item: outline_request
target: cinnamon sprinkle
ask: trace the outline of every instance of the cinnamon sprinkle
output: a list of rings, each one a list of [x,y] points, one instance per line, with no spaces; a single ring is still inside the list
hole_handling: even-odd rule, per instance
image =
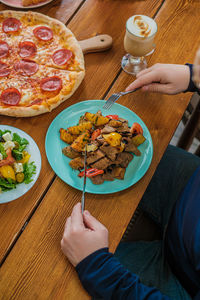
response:
[[[151,29],[149,28],[149,24],[144,21],[143,21],[141,16],[135,16],[133,22],[134,23],[141,29],[140,34],[140,35],[144,37],[148,37],[150,34],[151,33]]]

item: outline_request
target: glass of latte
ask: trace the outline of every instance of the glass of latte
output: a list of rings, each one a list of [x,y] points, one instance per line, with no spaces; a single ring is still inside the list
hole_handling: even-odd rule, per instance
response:
[[[145,57],[145,56],[149,55],[153,53],[155,48],[154,39],[155,35],[157,31],[157,25],[155,21],[151,18],[147,16],[143,15],[134,15],[127,20],[126,25],[126,31],[124,39],[124,47],[127,54],[122,58],[121,65],[124,71],[130,74],[135,75],[139,72],[147,67],[147,63]]]

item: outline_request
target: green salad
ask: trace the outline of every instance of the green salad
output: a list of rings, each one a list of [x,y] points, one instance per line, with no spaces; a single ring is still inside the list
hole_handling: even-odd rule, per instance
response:
[[[20,137],[17,133],[13,133],[9,130],[3,130],[5,131],[0,130],[0,192],[3,192],[11,190],[17,187],[17,185],[23,183],[28,184],[33,180],[32,177],[36,172],[36,167],[34,162],[29,162],[31,155],[27,152],[26,148],[29,143],[27,139]]]

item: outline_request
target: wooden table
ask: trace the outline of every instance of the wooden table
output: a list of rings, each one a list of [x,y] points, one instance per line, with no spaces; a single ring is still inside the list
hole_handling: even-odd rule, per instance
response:
[[[158,32],[156,38],[156,50],[153,55],[148,58],[149,65],[159,62],[166,63],[179,63],[192,62],[197,48],[200,43],[200,24],[199,20],[200,10],[200,2],[196,0],[148,0],[144,1],[122,0],[55,0],[49,4],[36,10],[62,21],[73,31],[78,40],[84,39],[98,34],[105,33],[113,36],[113,46],[111,50],[101,53],[89,54],[85,56],[86,68],[86,76],[80,87],[72,97],[52,112],[32,118],[15,118],[0,116],[0,124],[5,124],[17,127],[25,131],[33,137],[40,149],[42,157],[42,168],[40,176],[33,188],[24,196],[15,201],[0,205],[0,259],[1,263],[0,278],[0,299],[60,299],[89,299],[88,295],[82,288],[75,271],[61,252],[60,243],[66,218],[70,215],[72,208],[81,198],[81,192],[67,185],[56,176],[47,161],[44,146],[46,132],[53,119],[65,108],[80,101],[91,99],[107,99],[111,93],[123,90],[134,78],[121,70],[120,61],[124,53],[123,40],[127,18],[135,14],[145,14],[155,18],[158,25]],[[172,96],[150,94],[139,92],[121,98],[119,102],[132,110],[141,117],[148,127],[152,136],[154,147],[154,154],[151,166],[143,178],[135,185],[122,192],[105,196],[86,194],[86,207],[92,214],[108,227],[110,234],[110,250],[114,251],[118,244],[144,192],[148,185],[165,150],[190,100],[190,94],[183,94]],[[9,9],[4,5],[0,5],[1,10]]]

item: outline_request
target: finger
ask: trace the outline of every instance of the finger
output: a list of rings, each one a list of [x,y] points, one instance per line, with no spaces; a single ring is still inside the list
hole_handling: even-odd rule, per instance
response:
[[[147,85],[143,87],[142,88],[143,91],[148,92],[146,91],[150,92],[159,93],[167,94],[171,94],[169,90],[168,84],[161,84],[157,83],[153,83],[148,85]]]
[[[96,230],[105,228],[106,227],[102,224],[87,211],[84,211],[83,215],[85,226],[86,224],[86,227],[90,229],[95,231]]]
[[[148,68],[147,68],[139,72],[136,76],[138,79],[141,75],[142,76],[145,74],[150,72],[151,70],[152,72],[152,67]]]
[[[126,90],[128,91],[133,89],[140,88],[146,85],[148,85],[154,82],[160,82],[161,78],[160,79],[160,75],[159,73],[155,71],[152,71],[145,74],[134,81]]]
[[[66,235],[70,232],[71,226],[71,216],[67,218],[64,229],[64,235]]]
[[[79,203],[81,202],[77,203],[74,207],[72,211],[71,218],[71,226],[78,228],[79,227],[85,227],[83,221],[83,217],[81,211],[81,203]]]

